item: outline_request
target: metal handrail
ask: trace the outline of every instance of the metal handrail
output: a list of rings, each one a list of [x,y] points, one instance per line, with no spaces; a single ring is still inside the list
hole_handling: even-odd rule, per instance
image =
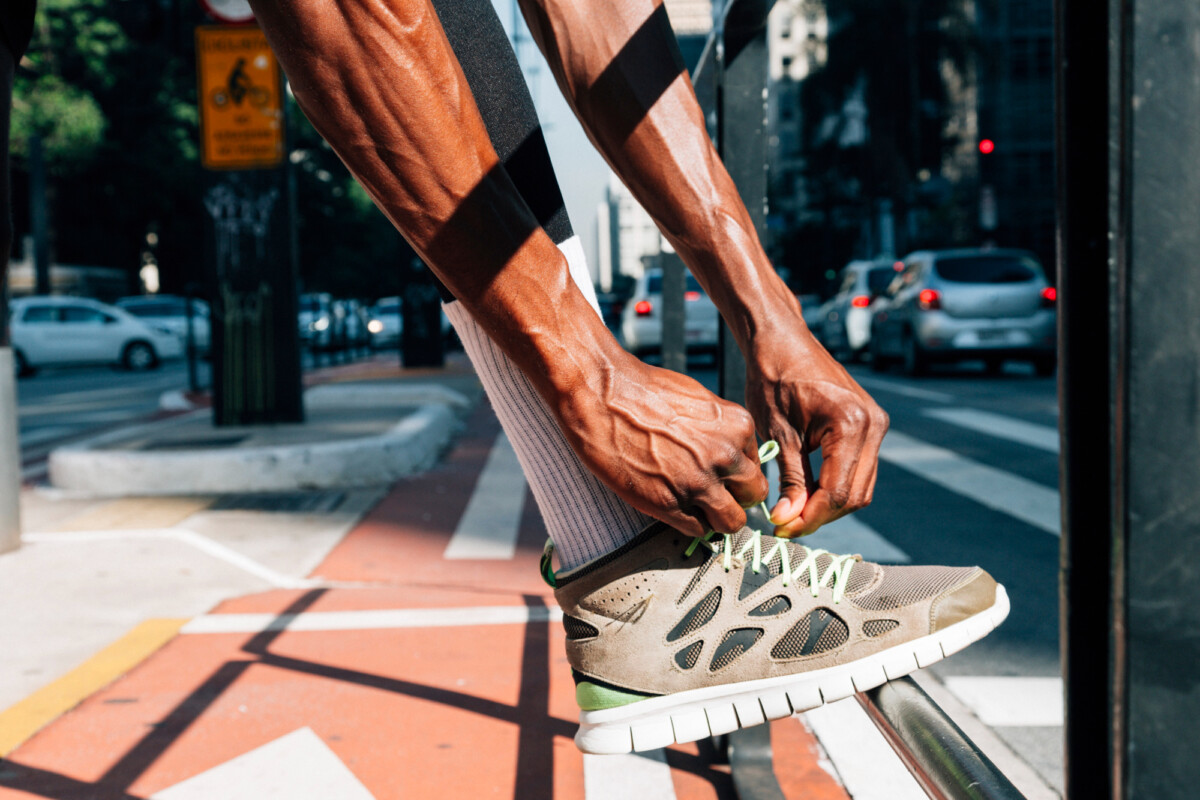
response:
[[[857,693],[856,699],[925,792],[934,800],[1025,800],[1024,796],[994,764],[911,678],[905,677],[884,684],[865,693]]]

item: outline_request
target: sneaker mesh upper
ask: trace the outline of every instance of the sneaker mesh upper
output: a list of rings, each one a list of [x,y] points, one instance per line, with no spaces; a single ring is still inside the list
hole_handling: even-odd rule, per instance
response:
[[[864,595],[848,597],[857,606],[865,610],[878,611],[894,610],[935,596],[965,580],[977,571],[974,567],[962,568],[927,566],[882,567],[883,578],[880,584]],[[855,565],[855,571],[862,565]]]
[[[842,619],[826,609],[819,609],[807,615],[794,625],[772,648],[771,657],[778,659],[789,659],[817,654],[839,647],[849,639],[849,629]],[[808,640],[814,615],[821,621],[826,621],[826,626],[810,650],[805,651],[805,645]]]

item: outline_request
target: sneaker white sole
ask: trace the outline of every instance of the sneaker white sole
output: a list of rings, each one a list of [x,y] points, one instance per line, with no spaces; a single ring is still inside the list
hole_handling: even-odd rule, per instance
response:
[[[675,743],[685,743],[755,725],[817,707],[875,687],[942,660],[989,634],[1008,616],[1010,606],[1005,587],[998,585],[993,606],[934,634],[903,643],[867,657],[846,664],[805,673],[702,688],[645,700],[617,708],[580,712],[580,727],[574,739],[581,752],[592,754],[619,754],[656,749]]]

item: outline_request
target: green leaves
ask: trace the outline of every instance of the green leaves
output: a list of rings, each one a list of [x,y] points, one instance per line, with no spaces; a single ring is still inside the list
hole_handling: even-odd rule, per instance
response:
[[[53,75],[32,79],[22,76],[17,79],[13,95],[11,152],[19,158],[28,158],[29,138],[34,135],[42,136],[46,159],[51,168],[59,172],[81,167],[97,152],[103,138],[106,120],[97,102],[91,95]]]

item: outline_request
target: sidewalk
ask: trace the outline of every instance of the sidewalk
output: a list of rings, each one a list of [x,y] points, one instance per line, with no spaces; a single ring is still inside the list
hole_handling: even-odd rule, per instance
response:
[[[0,664],[0,798],[321,799],[502,797],[526,798],[735,798],[729,767],[715,764],[711,744],[680,745],[653,754],[585,758],[573,745],[576,714],[559,613],[536,568],[546,534],[527,486],[514,482],[511,450],[485,400],[470,415],[456,444],[432,470],[384,488],[239,495],[82,500],[26,490],[26,546],[0,559],[0,599],[10,611],[0,623],[6,652]],[[776,776],[787,799],[849,798],[820,763],[817,741],[796,717],[772,723]],[[412,375],[359,366],[352,380],[424,380],[480,396],[460,370]],[[485,502],[507,492],[511,503]]]

